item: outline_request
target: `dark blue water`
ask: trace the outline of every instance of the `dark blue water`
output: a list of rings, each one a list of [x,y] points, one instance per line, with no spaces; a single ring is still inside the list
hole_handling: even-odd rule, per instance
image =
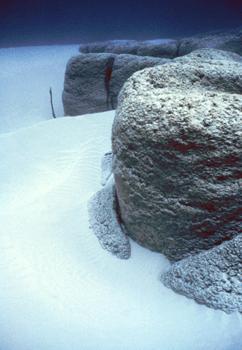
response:
[[[30,45],[64,43],[77,43],[95,40],[130,38],[143,39],[162,37],[179,37],[202,32],[236,27],[242,25],[242,0],[161,0],[146,0],[140,1],[124,0],[120,1],[100,0],[48,0],[0,0],[0,47],[9,46]]]

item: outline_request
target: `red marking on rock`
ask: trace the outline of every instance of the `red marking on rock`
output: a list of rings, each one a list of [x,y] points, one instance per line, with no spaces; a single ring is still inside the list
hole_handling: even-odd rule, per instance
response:
[[[235,171],[233,178],[236,179],[242,179],[242,171],[237,171],[236,173]]]
[[[201,161],[201,164],[210,167],[214,167],[229,166],[233,166],[240,161],[240,157],[239,157],[236,155],[230,154],[232,155],[227,156],[223,158],[215,158]]]
[[[216,230],[217,229],[209,229],[205,231],[202,231],[198,232],[198,233],[200,237],[205,239],[210,237],[211,236],[215,234]]]
[[[216,204],[211,201],[207,201],[209,202],[199,202],[201,203],[194,202],[190,202],[186,205],[188,205],[192,207],[201,209],[205,210],[209,212],[213,212],[219,209],[217,208]]]
[[[231,213],[229,213],[225,216],[223,221],[225,222],[223,223],[228,223],[232,221],[241,221],[242,223],[242,206],[241,208],[237,208],[236,210]]]
[[[204,239],[208,238],[216,233],[217,231],[222,229],[224,225],[228,224],[231,222],[242,222],[242,208],[238,208],[233,211],[220,217],[220,221],[217,225],[213,227],[208,227],[211,225],[204,223],[206,224],[196,224],[192,227],[192,231],[199,236]],[[215,209],[212,206],[211,209]],[[239,229],[238,232],[239,234]],[[229,236],[224,236],[227,237]]]
[[[105,73],[105,82],[108,83],[110,82],[112,75],[113,70],[112,67],[107,67]]]
[[[219,181],[225,181],[229,179],[231,179],[230,175],[225,175],[227,176],[223,175],[220,175],[222,176],[218,176],[215,178]]]
[[[193,225],[192,229],[193,233],[194,233],[202,238],[207,238],[214,234],[216,231],[216,227],[211,227],[211,224],[207,222],[208,223],[198,223]]]
[[[112,109],[114,109],[113,103],[112,102],[112,98],[110,101],[110,84],[112,76],[113,71],[113,67],[115,59],[114,57],[109,57],[106,63],[106,65],[104,75],[104,82],[106,93],[106,100],[107,108],[108,110],[111,104]]]
[[[215,204],[213,202],[209,201],[210,202],[198,203],[200,204],[196,207],[198,207],[202,209],[206,210],[210,212],[213,212],[217,210],[217,208]]]
[[[200,145],[194,142],[186,143],[182,143],[175,140],[171,140],[168,144],[167,146],[173,148],[177,151],[183,153],[185,153],[191,150],[195,150],[203,148],[202,147],[202,145]]]
[[[222,244],[223,242],[231,240],[232,237],[228,236],[224,236],[223,238],[215,242],[214,241],[214,245],[217,245],[215,246]]]
[[[237,180],[242,179],[242,172],[238,171],[234,172],[234,173],[229,175],[225,175],[217,176],[217,180],[220,181],[233,180]]]
[[[223,159],[223,163],[226,165],[232,165],[236,164],[239,160],[240,162],[240,157],[236,155],[231,155],[229,156],[228,156]]]

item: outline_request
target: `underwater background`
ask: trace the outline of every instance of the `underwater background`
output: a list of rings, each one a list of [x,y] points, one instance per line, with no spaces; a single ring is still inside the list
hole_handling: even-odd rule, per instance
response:
[[[201,1],[189,0],[154,0],[132,1],[128,0],[118,1],[99,1],[95,0],[83,1],[72,0],[68,1],[60,0],[23,0],[3,0],[0,4],[0,47],[22,46],[46,44],[61,44],[86,42],[95,40],[116,39],[143,39],[185,36],[207,31],[233,28],[241,25],[242,13],[242,0],[205,0]]]
[[[242,170],[242,0],[64,0],[0,0],[0,260],[0,350],[241,350],[242,328],[241,190]],[[220,34],[206,35],[214,31]]]

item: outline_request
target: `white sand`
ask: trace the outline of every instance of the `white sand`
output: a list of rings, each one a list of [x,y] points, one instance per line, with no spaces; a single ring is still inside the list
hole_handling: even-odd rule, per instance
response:
[[[51,119],[52,117],[49,92],[49,88],[52,87],[54,105],[56,114],[60,117],[64,115],[61,98],[63,88],[65,67],[68,59],[72,56],[78,54],[78,45],[70,45],[68,46],[44,46],[4,49],[0,49],[0,132],[7,132],[21,127],[28,126],[40,121]]]

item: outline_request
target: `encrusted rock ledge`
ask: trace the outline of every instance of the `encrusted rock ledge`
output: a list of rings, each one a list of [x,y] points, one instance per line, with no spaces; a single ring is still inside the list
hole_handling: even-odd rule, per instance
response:
[[[204,304],[215,309],[220,309],[228,313],[235,311],[242,312],[242,234],[232,240],[210,250],[187,258],[176,263],[162,276],[162,282],[168,287],[179,293],[195,300],[199,303]]]
[[[104,157],[102,163],[102,182],[103,188],[92,197],[89,202],[89,218],[90,226],[97,237],[102,247],[119,258],[123,259],[127,259],[130,257],[131,251],[129,240],[119,219],[118,214],[116,193],[113,176],[111,173],[111,168],[112,154],[108,152]]]

